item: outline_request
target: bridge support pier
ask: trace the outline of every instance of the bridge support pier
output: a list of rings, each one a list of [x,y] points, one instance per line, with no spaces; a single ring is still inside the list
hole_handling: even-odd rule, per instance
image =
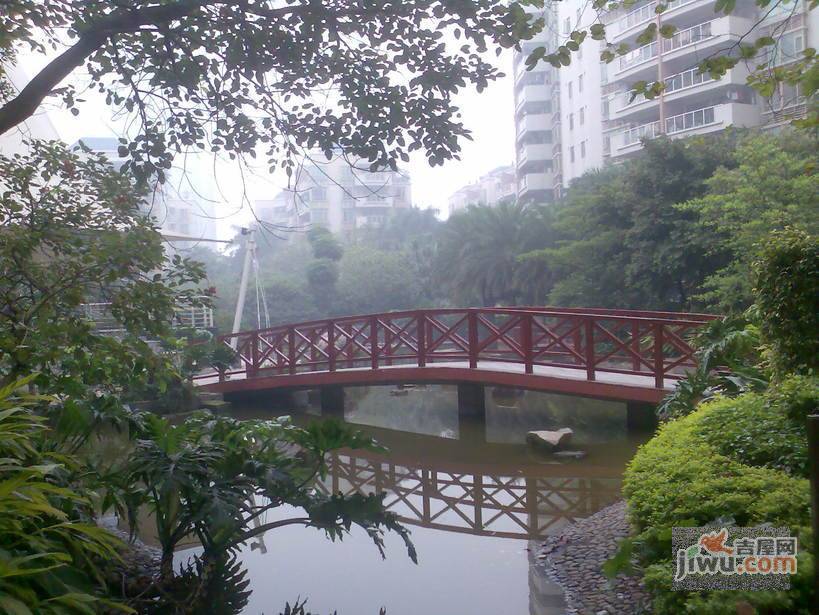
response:
[[[476,417],[485,418],[485,399],[484,386],[480,384],[468,383],[461,383],[457,385],[459,417]]]
[[[340,386],[326,386],[320,388],[320,397],[321,415],[325,417],[330,416],[342,419],[344,418],[344,389]]]
[[[656,405],[643,402],[627,402],[626,406],[627,416],[627,428],[629,432],[652,432],[658,427],[658,420],[656,414]]]

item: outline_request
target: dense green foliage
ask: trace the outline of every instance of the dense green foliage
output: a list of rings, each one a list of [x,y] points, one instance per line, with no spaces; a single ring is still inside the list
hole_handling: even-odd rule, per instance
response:
[[[623,486],[637,535],[623,543],[620,553],[607,563],[607,572],[612,575],[635,559],[643,569],[646,586],[652,591],[655,613],[735,613],[742,602],[762,613],[809,613],[814,599],[812,546],[819,537],[811,535],[808,443],[805,418],[819,407],[819,384],[815,375],[788,375],[788,370],[810,371],[799,359],[804,343],[813,343],[819,331],[809,316],[803,329],[795,323],[815,297],[782,289],[799,289],[812,283],[802,278],[815,277],[815,267],[792,266],[800,262],[811,243],[806,233],[788,231],[773,236],[754,267],[765,275],[771,288],[757,291],[757,304],[748,313],[757,319],[765,339],[756,336],[757,327],[741,328],[719,320],[705,335],[714,339],[699,352],[705,367],[693,374],[663,403],[670,418],[682,416],[665,424],[654,438],[641,448],[628,467]],[[703,526],[708,524],[750,526],[765,524],[787,527],[800,538],[798,573],[793,575],[789,592],[683,592],[671,590],[673,564],[670,540],[672,526]],[[757,389],[731,397],[720,395],[708,400],[707,385],[718,381],[713,369],[722,365],[723,377],[736,385],[722,393],[737,394],[748,374],[769,374],[763,341],[771,351],[779,378],[766,388],[764,381],[757,378]],[[789,337],[796,331],[807,339]]]
[[[723,253],[728,257],[724,265],[709,273],[702,284],[702,295],[698,300],[724,311],[743,308],[748,305],[752,292],[752,256],[773,231],[781,230],[790,225],[816,235],[819,205],[815,196],[819,191],[819,169],[816,164],[816,136],[795,132],[786,132],[774,138],[767,135],[751,135],[739,141],[732,164],[718,169],[706,182],[707,193],[681,206],[683,211],[696,213],[696,228],[691,230],[709,239],[702,247],[709,254]]]
[[[723,455],[730,456],[747,465],[772,468],[807,478],[809,469],[805,420],[790,420],[792,408],[781,403],[782,398],[774,388],[765,394],[747,393],[735,398],[719,398],[707,403],[708,409],[697,424],[697,433],[714,449]],[[800,383],[795,388],[794,383],[789,383],[790,394],[798,396],[806,402],[810,400],[814,408],[819,407],[819,391],[816,380]]]
[[[819,238],[791,228],[782,232],[773,233],[763,246],[759,257],[754,265],[754,281],[756,293],[756,304],[760,314],[764,339],[771,351],[771,358],[777,373],[815,373],[819,365]]]
[[[22,380],[0,390],[0,552],[0,612],[24,615],[36,614],[95,613],[104,605],[114,609],[116,603],[108,598],[105,563],[117,561],[120,541],[94,524],[92,503],[85,494],[73,488],[70,483],[79,466],[78,458],[54,448],[42,418],[35,415],[30,408],[44,401],[31,396],[13,397],[14,390],[28,382]]]
[[[701,405],[696,412],[663,426],[658,435],[640,449],[628,467],[624,483],[630,513],[638,534],[628,543],[645,575],[645,582],[654,597],[653,608],[658,614],[697,613],[732,614],[743,600],[765,613],[808,613],[811,598],[810,511],[808,481],[783,470],[804,471],[805,451],[804,427],[791,422],[782,409],[766,404],[766,399],[753,392],[731,399],[719,399]],[[800,539],[799,569],[788,592],[677,592],[670,589],[673,568],[670,527],[706,525],[717,522],[747,526],[765,523],[790,527]]]

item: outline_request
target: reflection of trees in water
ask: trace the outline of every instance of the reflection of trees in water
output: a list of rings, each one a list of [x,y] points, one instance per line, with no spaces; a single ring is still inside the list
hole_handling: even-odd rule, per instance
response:
[[[395,387],[382,386],[360,387],[350,387],[345,390],[345,420],[353,423],[407,432],[453,438],[458,436],[457,396],[455,387],[450,385],[404,385]]]
[[[504,476],[469,471],[463,464],[449,467],[439,464],[434,467],[417,464],[398,464],[385,457],[370,455],[333,454],[329,459],[329,474],[317,487],[328,493],[386,493],[384,503],[388,510],[394,511],[402,522],[441,530],[511,538],[528,538],[550,533],[569,522],[586,517],[617,500],[620,493],[620,480],[616,478],[553,476],[532,473]],[[571,473],[571,466],[565,466],[566,473]]]

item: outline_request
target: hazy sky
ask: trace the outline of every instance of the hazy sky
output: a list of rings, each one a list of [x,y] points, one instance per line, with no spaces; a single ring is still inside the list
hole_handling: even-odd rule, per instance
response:
[[[442,166],[430,168],[421,152],[415,152],[408,166],[412,181],[412,200],[417,207],[436,207],[446,216],[448,197],[459,188],[498,166],[514,163],[514,136],[511,52],[506,51],[498,58],[491,57],[507,75],[479,94],[473,90],[463,90],[456,100],[466,126],[472,131],[473,141],[462,140],[461,160],[452,160]],[[249,209],[241,206],[243,185],[249,199],[271,198],[286,185],[286,178],[282,172],[281,177],[246,169],[244,179],[233,164],[219,164],[217,168],[218,191],[226,202],[218,207],[217,215],[223,219],[220,225],[220,234],[226,232],[229,226],[242,223],[252,218]],[[71,143],[84,136],[119,136],[123,131],[122,125],[111,118],[111,111],[96,92],[87,91],[83,95],[85,102],[80,104],[80,115],[75,117],[57,107],[54,101],[47,105],[48,114],[63,139]],[[21,64],[28,73],[33,74],[47,61],[41,56],[22,58]],[[196,163],[200,173],[212,176],[213,162],[209,155]],[[69,77],[76,83],[84,81],[82,72]]]

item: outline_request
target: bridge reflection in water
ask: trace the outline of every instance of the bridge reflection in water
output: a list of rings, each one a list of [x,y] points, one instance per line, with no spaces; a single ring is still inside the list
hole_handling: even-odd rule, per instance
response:
[[[326,493],[385,493],[385,508],[397,514],[403,523],[448,531],[508,538],[528,539],[542,536],[578,519],[584,518],[617,500],[620,492],[620,478],[571,477],[571,464],[551,466],[554,475],[544,475],[544,471],[524,471],[515,475],[487,474],[463,464],[437,465],[395,463],[390,458],[368,453],[345,454],[337,453],[330,456],[328,478],[317,486]]]
[[[563,591],[536,565],[539,546],[544,535],[560,532],[561,527],[590,515],[620,498],[622,470],[643,438],[625,433],[625,405],[548,397],[538,393],[511,396],[500,390],[488,396],[487,418],[460,419],[452,389],[435,386],[396,395],[392,389],[354,390],[349,396],[344,418],[385,446],[389,453],[344,450],[328,456],[328,473],[315,487],[325,493],[383,493],[385,506],[407,526],[415,526],[413,537],[422,560],[418,567],[408,567],[400,556],[375,563],[366,539],[360,555],[351,536],[342,558],[318,544],[290,562],[274,583],[265,572],[257,572],[259,596],[298,587],[344,612],[367,612],[370,604],[385,604],[388,613],[446,612],[455,615],[557,615],[567,612]],[[553,423],[573,425],[577,444],[589,454],[580,461],[559,461],[534,455],[521,442],[527,424],[550,428]],[[257,537],[247,548],[251,571],[270,571],[263,559],[269,540],[274,553],[287,534]],[[321,585],[303,585],[304,570],[322,577]],[[309,415],[296,413],[295,422],[309,422]],[[299,534],[293,545],[309,539],[309,534]],[[361,578],[370,579],[371,585],[358,586]],[[429,588],[420,596],[413,587]]]

